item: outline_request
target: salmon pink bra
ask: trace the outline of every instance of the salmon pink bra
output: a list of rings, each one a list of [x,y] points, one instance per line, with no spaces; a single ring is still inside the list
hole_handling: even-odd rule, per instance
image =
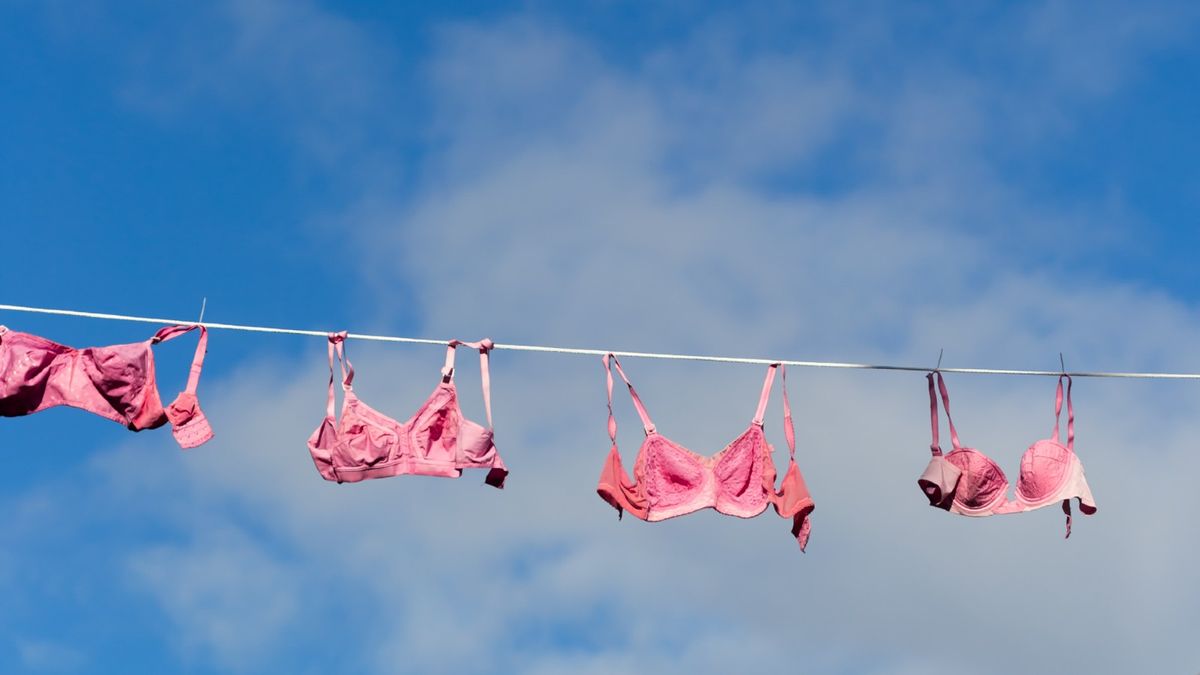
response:
[[[162,328],[150,339],[136,343],[78,349],[59,344],[39,336],[16,331],[0,326],[0,416],[10,417],[27,415],[57,406],[75,407],[121,424],[134,431],[158,428],[170,422],[174,436],[182,448],[195,448],[214,437],[211,428],[199,405],[196,394],[207,345],[207,331],[203,325],[175,325]],[[185,391],[164,409],[158,390],[152,346],[194,330],[200,333]]]
[[[404,475],[459,477],[465,468],[488,468],[485,483],[502,489],[508,472],[493,442],[488,353],[494,345],[488,339],[478,342],[449,341],[440,381],[428,399],[408,421],[401,423],[371,408],[355,395],[351,385],[354,375],[353,367],[345,357],[344,344],[347,334],[342,332],[328,335],[328,351],[330,374],[326,417],[308,439],[308,447],[318,472],[327,480],[342,483]],[[453,379],[455,351],[459,344],[479,350],[483,394],[488,423],[486,428],[465,418],[460,410],[457,391]],[[340,361],[344,398],[340,420],[335,417],[334,390],[334,357]]]
[[[613,354],[602,358],[606,370],[609,412],[608,429],[612,445],[604,465],[597,490],[597,494],[621,513],[626,510],[639,519],[655,522],[709,508],[727,515],[748,518],[760,515],[770,503],[781,517],[793,519],[791,531],[803,552],[807,544],[811,525],[809,516],[815,506],[795,461],[795,439],[783,365],[776,363],[768,367],[755,417],[747,429],[717,454],[706,457],[692,452],[658,433],[638,395]],[[612,411],[613,371],[614,366],[628,387],[634,405],[643,423],[646,436],[638,451],[631,481],[623,467],[616,441],[617,425]],[[763,429],[763,418],[777,369],[783,374],[784,431],[790,454],[788,467],[779,492],[775,490],[776,471],[771,446],[766,441]]]
[[[941,372],[935,371],[927,375],[931,415],[933,457],[918,482],[932,506],[963,515],[976,517],[1025,512],[1060,503],[1066,516],[1066,537],[1070,536],[1072,523],[1070,501],[1076,498],[1084,515],[1094,514],[1097,509],[1080,460],[1074,451],[1074,412],[1071,397],[1071,377],[1065,374],[1059,377],[1056,396],[1054,430],[1051,438],[1035,441],[1022,456],[1014,500],[1008,497],[1009,482],[1003,471],[990,457],[975,449],[962,447],[950,413],[950,398]],[[953,450],[944,456],[939,443],[938,406],[934,383],[935,377],[949,425]],[[1063,400],[1063,379],[1067,381],[1066,396],[1068,417],[1066,446],[1060,443],[1059,429]]]

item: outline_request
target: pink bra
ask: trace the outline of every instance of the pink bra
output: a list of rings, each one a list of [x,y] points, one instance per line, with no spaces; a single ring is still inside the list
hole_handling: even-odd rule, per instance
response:
[[[184,448],[197,447],[212,438],[213,433],[198,403],[196,393],[207,345],[206,327],[196,325],[163,327],[149,340],[137,343],[76,349],[37,336],[0,327],[0,416],[23,416],[61,405],[79,408],[124,425],[134,431],[157,428],[170,421],[176,441]],[[200,335],[186,388],[167,408],[163,408],[157,387],[152,346],[198,328]]]
[[[350,386],[355,372],[344,354],[344,343],[347,333],[330,333],[328,346],[330,377],[326,417],[308,439],[308,446],[317,469],[324,479],[341,483],[396,476],[407,474],[458,478],[464,468],[490,468],[484,482],[501,489],[508,472],[493,442],[488,353],[493,345],[488,339],[478,342],[449,341],[441,381],[429,398],[410,420],[400,423],[376,411],[357,398]],[[455,351],[459,344],[479,349],[483,393],[488,422],[488,429],[464,418],[459,407],[453,376]],[[334,351],[342,367],[344,398],[340,420],[335,420],[334,395]]]
[[[1086,515],[1094,514],[1097,509],[1078,456],[1074,452],[1074,414],[1071,399],[1071,377],[1065,374],[1059,377],[1056,396],[1056,421],[1052,438],[1037,441],[1027,449],[1022,458],[1015,499],[1007,499],[1009,481],[998,465],[987,456],[975,449],[961,447],[956,429],[951,418],[948,392],[941,373],[936,371],[927,375],[931,414],[933,458],[918,482],[933,506],[967,516],[987,516],[1029,511],[1061,502],[1066,518],[1066,537],[1071,533],[1070,499],[1077,498],[1082,512]],[[950,428],[953,450],[944,457],[940,448],[937,398],[934,389],[935,374]],[[1068,431],[1066,447],[1059,442],[1059,426],[1063,400],[1063,378],[1067,380]]]
[[[792,533],[804,551],[810,532],[809,515],[815,506],[795,461],[795,439],[786,387],[786,374],[781,364],[769,365],[755,417],[749,428],[712,457],[700,456],[674,443],[657,432],[635,390],[614,355],[608,354],[603,359],[607,380],[609,413],[608,428],[612,446],[599,479],[598,494],[621,514],[625,509],[638,518],[652,522],[683,515],[705,508],[713,508],[723,514],[747,518],[759,515],[770,502],[781,517],[793,519]],[[643,422],[646,436],[638,452],[634,467],[634,481],[630,481],[622,465],[616,442],[617,425],[612,410],[613,364],[628,387],[635,407]],[[771,447],[766,441],[762,426],[765,409],[777,368],[783,372],[784,430],[790,453],[789,465],[778,494],[774,488],[776,474]]]

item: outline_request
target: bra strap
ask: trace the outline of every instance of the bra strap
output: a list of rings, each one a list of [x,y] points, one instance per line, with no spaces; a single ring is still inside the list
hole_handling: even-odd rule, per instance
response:
[[[937,397],[935,392],[934,373],[930,372],[926,376],[928,384],[928,390],[930,406],[932,441],[930,446],[931,452],[934,457],[942,456],[943,453],[940,447]]]
[[[165,327],[159,330],[151,340],[151,345],[171,340],[181,335],[199,329],[200,335],[189,373],[189,377],[184,391],[191,394],[196,394],[206,352],[208,339],[207,328],[199,323],[190,325],[177,325]]]
[[[784,427],[785,437],[789,447],[790,458],[794,463],[795,457],[796,445],[794,428],[790,404],[786,383],[786,366],[779,364],[783,397],[784,411]]]
[[[768,366],[761,392],[753,423],[758,426],[762,426],[764,419],[765,411],[777,369],[780,364],[776,363]]]
[[[629,389],[634,405],[643,423],[645,432],[648,435],[655,432],[655,427],[633,386],[625,374],[616,356],[611,353],[604,355],[602,361],[607,373],[606,374],[609,414],[609,421],[608,425],[610,437],[615,445],[617,428],[615,417],[612,408],[612,395],[613,387],[612,369],[614,365],[618,373]]]
[[[196,350],[190,368],[188,381],[185,390],[187,393],[196,394],[205,356],[207,349],[208,334],[206,327],[201,325],[199,328],[199,337]]]
[[[934,371],[927,374],[928,388],[930,400],[932,440],[931,451],[935,457],[943,454],[940,447],[939,434],[939,426],[937,400],[934,388],[934,378],[936,374],[938,388],[947,417],[951,435],[952,445],[955,450],[961,448],[959,438],[951,416],[948,390],[945,384],[944,379],[940,371]]]
[[[493,341],[487,337],[477,342],[464,341],[455,339],[448,343],[445,363],[442,370],[443,382],[449,382],[453,377],[456,347],[462,345],[477,349],[480,354],[480,363],[482,390],[489,430],[493,428],[493,420],[491,403],[489,357],[489,353],[494,347]]]
[[[328,388],[327,409],[327,418],[335,418],[334,369],[335,355],[339,362],[343,378],[342,386],[344,391],[350,391],[354,373],[352,365],[345,356],[344,347],[344,342],[347,336],[347,331],[329,333],[327,347],[330,371],[330,376]]]
[[[1060,438],[1059,432],[1060,420],[1063,401],[1063,378],[1067,379],[1067,392],[1066,397],[1068,412],[1068,437],[1067,448],[1073,452],[1074,432],[1074,416],[1073,405],[1071,397],[1072,381],[1070,375],[1063,374],[1059,376],[1056,393],[1056,418],[1054,430],[1052,439],[1058,443]]]
[[[796,445],[794,428],[786,384],[786,367],[780,363],[775,363],[768,366],[767,372],[753,423],[761,427],[763,423],[765,412],[776,371],[781,372],[784,410],[784,432],[789,447],[790,457],[794,461]]]
[[[1062,381],[1065,376],[1067,383],[1067,392],[1066,396],[1068,412],[1068,438],[1067,447],[1069,451],[1073,452],[1074,432],[1074,414],[1071,394],[1072,386],[1072,380],[1069,375],[1063,374],[1059,378],[1056,390],[1056,417],[1053,440],[1059,442],[1059,433],[1060,419],[1063,400],[1063,390]],[[1070,504],[1070,498],[1062,501],[1062,508],[1066,517],[1066,526],[1065,539],[1070,537],[1072,526],[1072,514]]]

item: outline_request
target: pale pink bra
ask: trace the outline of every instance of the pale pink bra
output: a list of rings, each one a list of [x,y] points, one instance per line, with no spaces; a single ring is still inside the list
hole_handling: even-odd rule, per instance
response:
[[[328,481],[352,482],[407,474],[458,478],[465,468],[488,468],[485,483],[501,489],[508,472],[493,442],[488,353],[493,345],[489,339],[478,342],[449,341],[441,380],[429,398],[407,422],[400,423],[369,407],[356,396],[351,387],[354,371],[344,352],[345,332],[329,334],[328,348],[330,375],[326,417],[308,439],[308,446],[318,472]],[[460,410],[453,376],[455,351],[459,344],[479,350],[483,394],[488,423],[487,428],[466,419]],[[340,421],[335,418],[334,395],[334,367],[335,351],[341,366],[344,397]]]
[[[78,349],[56,343],[40,336],[16,331],[0,326],[0,416],[22,416],[58,406],[75,407],[119,423],[134,431],[161,427],[169,421],[175,438],[182,448],[193,448],[213,438],[212,430],[198,403],[196,393],[207,345],[206,327],[195,325],[176,325],[162,328],[150,339],[136,343]],[[163,408],[157,386],[152,346],[198,328],[200,335],[186,387],[167,408]]]
[[[1066,518],[1066,537],[1071,533],[1070,499],[1077,498],[1081,511],[1086,515],[1094,514],[1097,509],[1078,456],[1074,452],[1074,413],[1071,398],[1071,377],[1065,374],[1059,377],[1056,396],[1055,426],[1052,438],[1037,441],[1022,455],[1015,499],[1008,499],[1008,479],[996,463],[978,450],[962,447],[950,414],[949,395],[941,373],[936,371],[927,375],[931,414],[933,458],[917,482],[933,506],[968,516],[987,516],[1029,511],[1061,502]],[[950,428],[953,451],[943,456],[939,443],[938,407],[934,389],[935,374]],[[1066,447],[1059,442],[1059,428],[1063,399],[1063,378],[1067,380],[1068,431]]]
[[[597,493],[620,513],[626,510],[638,518],[652,522],[683,515],[710,507],[724,514],[746,518],[757,516],[771,503],[781,517],[793,519],[792,533],[804,551],[811,528],[809,516],[815,506],[795,461],[795,438],[786,386],[786,372],[783,376],[784,430],[790,453],[789,465],[778,493],[774,488],[776,473],[771,447],[766,441],[763,430],[763,418],[776,370],[784,371],[782,364],[769,365],[755,417],[749,428],[714,456],[706,457],[689,451],[658,433],[635,390],[615,357],[611,353],[602,358],[606,371],[609,409],[608,428],[612,445],[599,480]],[[631,481],[623,468],[616,442],[617,425],[612,411],[613,365],[627,385],[635,407],[644,425],[646,437],[638,451]]]

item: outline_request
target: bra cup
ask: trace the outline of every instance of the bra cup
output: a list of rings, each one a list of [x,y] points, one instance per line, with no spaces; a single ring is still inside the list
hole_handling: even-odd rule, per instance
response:
[[[27,334],[8,332],[0,337],[0,415],[15,416],[27,414],[40,409],[47,394],[47,386],[54,372],[53,363],[70,348],[40,339],[30,341]]]
[[[944,457],[962,472],[955,493],[955,500],[969,509],[981,509],[989,506],[998,500],[1003,500],[1008,487],[1007,478],[998,465],[984,454],[969,448],[961,448],[950,453]]]
[[[359,401],[355,400],[345,410],[340,441],[333,449],[333,466],[346,468],[369,467],[386,462],[392,458],[395,450],[399,448],[399,437],[390,420],[370,409]]]
[[[645,453],[645,462],[646,494],[651,509],[656,508],[676,506],[684,502],[704,484],[705,467],[693,454],[674,445],[660,436],[652,436],[647,439],[643,449]]]
[[[1062,486],[1070,470],[1072,453],[1065,447],[1051,440],[1040,440],[1033,444],[1022,457],[1017,488],[1018,496],[1027,501],[1038,501],[1053,496]]]
[[[408,434],[412,454],[419,459],[453,464],[456,459],[458,444],[458,431],[462,416],[457,412],[456,393],[452,386],[438,388],[414,418]]]
[[[153,366],[149,345],[144,343],[85,349],[78,353],[78,365],[90,381],[91,387],[83,387],[79,381],[72,382],[69,402],[92,409],[92,405],[103,402],[100,409],[110,408],[133,430],[159,426],[166,421],[155,387],[148,386],[153,380]]]
[[[753,425],[750,429],[732,443],[722,453],[713,469],[719,494],[740,504],[750,505],[765,504],[766,496],[763,491],[763,463],[759,457],[764,440],[760,426]]]
[[[455,461],[460,464],[490,463],[493,459],[496,452],[494,444],[492,431],[472,421],[463,419],[458,430],[458,454]]]
[[[338,480],[333,466],[333,456],[337,446],[338,434],[332,419],[327,417],[321,423],[313,432],[308,439],[307,444],[315,466],[321,476],[327,480],[333,481]]]
[[[181,448],[187,449],[195,448],[212,439],[214,435],[209,422],[200,407],[196,395],[185,391],[179,394],[175,400],[165,409],[165,415],[171,424],[173,434]]]

